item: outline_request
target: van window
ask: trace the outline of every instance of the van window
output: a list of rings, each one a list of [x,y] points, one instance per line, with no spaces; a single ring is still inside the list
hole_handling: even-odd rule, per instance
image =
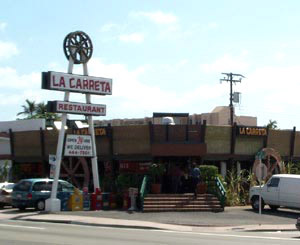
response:
[[[23,181],[19,183],[14,186],[13,190],[16,191],[20,191],[29,192],[30,190],[30,189],[32,182],[28,181]]]
[[[268,187],[278,187],[280,180],[280,178],[272,178],[268,184]]]
[[[39,182],[35,183],[32,190],[35,191],[51,191],[52,186],[52,182],[41,181],[43,182]]]
[[[72,184],[65,182],[61,182],[59,183],[62,187],[62,191],[67,192],[73,192],[74,190],[74,186]]]

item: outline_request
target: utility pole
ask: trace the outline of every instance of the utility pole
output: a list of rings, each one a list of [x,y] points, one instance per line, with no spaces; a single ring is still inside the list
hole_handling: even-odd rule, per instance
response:
[[[220,80],[221,83],[223,81],[230,82],[230,105],[229,103],[230,111],[230,124],[232,125],[234,124],[233,115],[234,111],[233,106],[233,94],[232,87],[233,83],[241,82],[242,78],[246,78],[244,76],[240,74],[227,73],[223,73],[221,74],[228,76],[221,79]],[[239,77],[239,79],[237,80],[232,79],[235,77]]]

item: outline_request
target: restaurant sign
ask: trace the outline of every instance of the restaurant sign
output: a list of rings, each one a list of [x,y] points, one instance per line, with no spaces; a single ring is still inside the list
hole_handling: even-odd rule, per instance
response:
[[[64,91],[69,91],[73,92],[93,94],[100,95],[112,95],[112,79],[99,77],[80,75],[65,73],[49,71],[50,72],[42,72],[42,88],[44,89]]]
[[[64,155],[66,156],[85,157],[93,157],[92,142],[92,140],[91,135],[78,135],[68,134],[66,137]]]
[[[253,136],[267,136],[268,133],[267,128],[263,127],[253,127],[241,126],[237,126],[236,134],[238,135]]]
[[[48,101],[47,108],[49,112],[61,113],[78,114],[83,115],[104,116],[106,115],[106,105],[98,104],[90,104],[80,103],[61,101]]]

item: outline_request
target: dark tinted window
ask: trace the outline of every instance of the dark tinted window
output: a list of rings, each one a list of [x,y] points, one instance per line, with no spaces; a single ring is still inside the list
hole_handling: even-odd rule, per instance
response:
[[[23,191],[27,192],[31,190],[30,189],[32,182],[28,181],[21,181],[21,182],[15,185],[13,189],[15,191]]]
[[[73,192],[74,190],[74,186],[72,184],[65,182],[61,182],[59,183],[62,187],[62,191],[67,192]]]
[[[272,178],[269,183],[268,186],[271,187],[278,187],[280,179],[278,178]]]
[[[34,185],[32,190],[35,191],[51,191],[52,186],[52,182],[49,182],[43,181],[41,182],[36,182]]]

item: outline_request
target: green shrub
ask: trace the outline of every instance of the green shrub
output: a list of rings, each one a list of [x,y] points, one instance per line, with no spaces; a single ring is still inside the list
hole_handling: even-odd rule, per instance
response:
[[[218,168],[216,166],[210,165],[201,165],[199,166],[200,172],[200,177],[202,181],[208,181],[212,180],[216,177],[218,176]]]
[[[120,192],[121,191],[125,189],[129,189],[127,188],[131,187],[139,188],[140,177],[139,176],[135,174],[122,173],[117,177],[116,182],[117,188]]]
[[[165,166],[162,164],[154,163],[150,166],[149,171],[149,173],[152,179],[153,183],[159,183],[160,181],[161,176],[164,174],[165,170]]]

